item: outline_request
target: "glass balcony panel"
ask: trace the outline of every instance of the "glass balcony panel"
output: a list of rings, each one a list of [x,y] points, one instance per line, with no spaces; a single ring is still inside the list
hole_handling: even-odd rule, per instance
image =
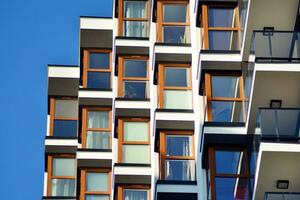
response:
[[[226,178],[216,177],[215,179],[216,195],[216,199],[219,200],[250,200],[251,198],[249,192],[249,180],[245,178]]]
[[[150,162],[150,146],[148,145],[123,145],[123,151],[122,149],[123,155],[123,163],[128,163],[145,164],[149,164]]]
[[[94,69],[109,69],[110,65],[110,53],[90,53],[89,58],[89,68]]]
[[[73,179],[52,179],[51,182],[51,196],[75,196],[75,180]]]
[[[146,1],[126,1],[128,0],[124,1],[124,18],[146,18]]]
[[[124,81],[123,84],[123,89],[124,93],[123,97],[126,98],[147,99],[149,92],[149,86],[147,81]]]
[[[110,73],[106,72],[88,72],[87,81],[87,88],[96,89],[109,89],[111,88],[110,81]]]
[[[183,156],[187,157],[188,156],[192,156],[192,136],[176,135],[167,135],[166,140],[166,155],[169,156]]]
[[[126,200],[148,200],[149,192],[148,190],[136,189],[124,189],[124,194],[123,192],[124,198]]]
[[[146,78],[147,76],[147,61],[145,60],[124,60],[124,77],[141,77]]]
[[[192,109],[192,91],[188,90],[164,90],[164,108],[169,109]]]
[[[186,4],[164,4],[163,9],[163,22],[186,22],[187,20],[187,9]]]
[[[195,179],[195,164],[194,160],[166,160],[165,163],[165,180],[182,181],[194,181]]]
[[[209,31],[209,50],[239,50],[240,48],[240,44],[239,40],[238,31]]]
[[[209,27],[235,27],[235,15],[234,8],[226,7],[209,7],[208,12]]]
[[[86,140],[86,148],[93,149],[110,149],[110,132],[92,131],[87,131]]]
[[[280,136],[280,137],[295,138],[299,138],[300,115],[300,111],[298,110],[277,110],[278,124],[278,132]]]
[[[186,43],[190,43],[190,30],[189,26],[163,26],[163,42],[166,43],[180,43],[184,44]]]
[[[124,21],[123,24],[123,32],[125,37],[148,37],[148,29],[149,23],[145,21]]]
[[[190,85],[190,72],[189,68],[171,67],[165,67],[164,72],[164,86],[179,87],[189,87]]]
[[[85,200],[110,200],[110,196],[108,195],[85,195]]]
[[[54,122],[53,131],[53,136],[66,137],[77,137],[77,120],[56,120],[55,118]]]
[[[269,192],[271,193],[266,193],[265,196],[265,200],[299,200],[300,198],[300,193],[290,193],[286,192],[285,194],[285,192],[279,193],[281,192],[275,193]]]
[[[223,101],[213,101],[211,102],[212,112],[212,121],[215,122],[244,122],[245,120],[245,114],[244,109],[243,102]]]

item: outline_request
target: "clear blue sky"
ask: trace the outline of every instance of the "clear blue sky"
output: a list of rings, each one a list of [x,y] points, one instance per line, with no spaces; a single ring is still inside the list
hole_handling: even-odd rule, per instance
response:
[[[46,131],[47,99],[47,64],[78,64],[79,26],[79,16],[112,16],[112,4],[111,0],[0,0],[0,76],[0,103],[1,107],[0,122],[0,134],[1,138],[0,153],[0,188],[1,200],[36,200],[41,199],[43,187],[44,155],[44,139]]]

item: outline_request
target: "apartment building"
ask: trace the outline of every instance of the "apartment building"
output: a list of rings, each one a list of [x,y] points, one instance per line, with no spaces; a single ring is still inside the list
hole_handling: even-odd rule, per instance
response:
[[[45,141],[45,160],[44,193],[42,199],[93,200],[273,200],[285,199],[290,200],[300,199],[300,146],[299,142],[300,126],[300,35],[299,0],[114,0],[113,5],[113,16],[109,18],[90,16],[80,16],[80,42],[78,66],[48,65],[48,126]]]

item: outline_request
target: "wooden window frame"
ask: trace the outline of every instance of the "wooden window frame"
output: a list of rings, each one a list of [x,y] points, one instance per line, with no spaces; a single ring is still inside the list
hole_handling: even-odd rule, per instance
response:
[[[131,21],[144,22],[148,22],[148,30],[147,36],[149,33],[149,21],[150,17],[149,0],[144,0],[146,3],[146,17],[144,18],[125,18],[124,15],[124,1],[127,1],[125,0],[117,0],[119,1],[118,4],[119,4],[118,9],[118,17],[119,15],[118,22],[118,36],[123,36],[125,37],[123,30],[123,22],[126,21]]]
[[[195,160],[195,152],[194,135],[193,131],[184,131],[180,130],[174,131],[166,130],[160,132],[160,147],[159,145],[160,151],[160,176],[161,180],[165,180],[165,164],[166,160]],[[166,146],[167,148],[166,142],[167,144],[166,137],[169,135],[176,136],[192,136],[192,139],[191,156],[167,156],[166,153]]]
[[[202,43],[203,49],[209,50],[209,31],[237,31],[238,35],[238,40],[239,48],[241,48],[241,33],[242,29],[240,24],[240,20],[238,3],[232,2],[234,3],[217,3],[215,2],[211,3],[207,2],[202,4],[202,11],[201,20],[203,31],[203,45]],[[236,22],[235,27],[209,27],[209,20],[208,11],[210,7],[230,8],[233,8],[233,14],[235,14],[235,20]]]
[[[123,145],[149,145],[150,148],[150,120],[147,118],[121,118],[119,119],[118,120],[118,161],[119,163],[123,163],[124,162],[123,159]],[[144,142],[130,141],[124,141],[124,122],[147,122],[148,124],[148,141]],[[151,152],[149,152],[150,154],[151,156]]]
[[[99,72],[110,73],[110,88],[112,88],[112,52],[111,50],[103,49],[85,49],[83,52],[83,73],[82,77],[83,85],[84,88],[87,88],[88,77],[88,73],[91,72]],[[90,53],[109,53],[109,69],[99,69],[89,68],[89,61]],[[99,90],[101,90],[100,88]]]
[[[235,73],[230,74],[224,73],[205,73],[205,94],[207,98],[207,119],[208,121],[212,121],[212,101],[229,102],[240,102],[242,103],[243,115],[243,120],[247,119],[246,118],[245,103],[246,100],[244,92],[244,83],[243,76],[239,74],[233,74]],[[212,77],[215,76],[224,76],[235,77],[239,78],[239,96],[241,96],[237,98],[219,97],[213,97],[212,94]]]
[[[112,179],[111,173],[111,169],[105,168],[98,169],[94,168],[84,168],[86,169],[81,169],[81,178],[80,183],[81,181],[80,188],[80,200],[85,200],[85,195],[109,195],[109,199],[111,199],[112,182],[111,177]],[[107,173],[108,175],[108,190],[106,191],[86,191],[87,180],[86,177],[87,173],[91,173],[89,172],[94,173]]]
[[[82,108],[82,148],[87,148],[86,143],[87,130],[88,131],[98,131],[109,132],[110,134],[110,150],[112,147],[112,109],[108,107],[86,107]],[[108,111],[109,113],[109,127],[107,128],[88,128],[88,112],[90,111],[96,111],[94,112],[100,111],[98,112],[104,111]]]
[[[249,179],[250,177],[249,165],[248,154],[247,149],[242,147],[209,147],[208,150],[209,161],[208,165],[209,165],[210,180],[211,194],[212,200],[216,200],[216,187],[215,178],[245,178]],[[245,170],[240,174],[220,174],[216,172],[216,163],[215,152],[218,151],[239,151],[243,152],[243,160],[245,168]]]
[[[145,190],[148,190],[148,199],[151,200],[151,186],[149,185],[144,185],[141,184],[137,185],[119,185],[117,188],[117,200],[124,200],[123,196],[124,194],[124,190],[127,189]]]
[[[145,81],[149,83],[149,58],[146,56],[120,56],[118,59],[119,66],[118,75],[118,97],[122,97],[124,96],[123,92],[123,82],[126,81]],[[147,62],[146,67],[146,78],[142,77],[125,77],[124,74],[124,61],[127,60],[143,60]]]
[[[53,171],[53,159],[56,158],[60,159],[68,158],[66,159],[71,158],[75,160],[76,160],[76,156],[71,154],[55,154],[51,155],[48,155],[47,162],[47,196],[51,196],[51,180],[54,179],[74,179],[76,182],[76,165],[74,171],[75,175],[73,176],[54,176],[52,175]],[[75,190],[76,192],[76,187]]]
[[[189,0],[158,0],[157,3],[157,42],[164,42],[163,39],[163,27],[166,26],[181,26],[186,27],[187,25],[190,29],[190,13],[189,4]],[[186,18],[187,18],[186,22],[163,22],[163,17],[164,15],[163,10],[163,6],[166,4],[186,4],[187,11],[186,14],[187,15]]]
[[[76,120],[78,123],[78,117],[76,118],[60,117],[55,117],[55,110],[56,100],[79,100],[76,98],[69,97],[65,97],[55,98],[51,97],[50,100],[50,123],[49,132],[49,136],[55,136],[53,135],[54,133],[54,121],[57,120],[67,120],[72,121]]]
[[[164,108],[164,90],[175,90],[192,91],[192,75],[191,64],[167,63],[165,64],[159,64],[158,67],[158,102],[159,108]],[[188,83],[189,86],[185,87],[171,86],[166,86],[164,85],[165,79],[164,81],[165,68],[172,68],[170,67],[179,68],[186,68],[188,69],[190,74],[189,78]],[[192,108],[193,106],[193,99],[192,101]]]

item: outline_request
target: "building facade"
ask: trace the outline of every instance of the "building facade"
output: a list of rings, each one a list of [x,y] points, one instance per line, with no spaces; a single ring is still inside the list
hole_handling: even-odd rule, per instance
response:
[[[85,16],[80,17],[80,42],[78,66],[48,65],[48,124],[45,142],[45,160],[44,193],[42,199],[94,200],[255,200],[300,199],[300,67],[299,0],[114,0],[113,5],[113,17],[109,18]]]

